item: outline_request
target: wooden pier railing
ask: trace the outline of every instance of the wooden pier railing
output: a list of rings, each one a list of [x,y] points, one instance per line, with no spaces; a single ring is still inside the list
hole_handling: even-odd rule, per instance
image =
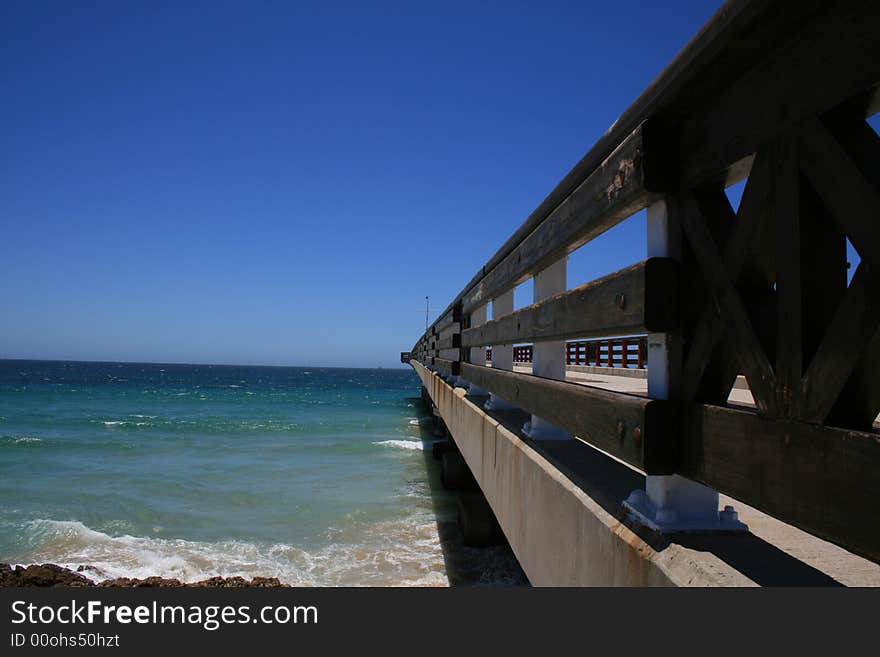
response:
[[[880,556],[880,437],[873,426],[880,404],[880,139],[865,119],[877,111],[880,68],[880,3],[873,0],[776,2],[745,0],[726,3],[456,296],[412,348],[407,357],[445,374],[457,376],[566,430],[650,475],[677,473],[746,502],[778,518],[876,560]],[[541,376],[548,358],[601,362],[578,340],[647,334],[647,347],[636,347],[635,364],[647,357],[649,389],[647,399]],[[647,208],[649,258],[572,290],[545,283],[567,255],[633,214]],[[537,345],[536,377],[485,364],[485,350],[526,343]],[[727,406],[728,393],[742,372],[755,399],[755,410]],[[512,289],[534,276],[536,303],[513,311]],[[724,188],[747,179],[739,208],[732,208]],[[847,284],[847,238],[862,259]],[[633,354],[631,342],[624,349],[627,367]],[[495,317],[485,319],[490,301]]]

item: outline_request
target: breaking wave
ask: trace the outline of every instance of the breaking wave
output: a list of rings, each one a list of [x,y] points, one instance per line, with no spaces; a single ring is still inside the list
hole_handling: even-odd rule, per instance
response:
[[[174,578],[189,582],[216,576],[275,577],[287,584],[298,586],[448,586],[436,523],[424,517],[415,516],[406,520],[375,523],[355,530],[358,542],[338,541],[311,551],[281,543],[263,545],[237,540],[206,542],[125,535],[113,536],[90,528],[78,521],[38,520],[26,524],[26,540],[36,547],[29,555],[29,563],[53,563],[75,570],[96,581],[120,577],[144,578],[151,576]],[[348,528],[343,534],[350,535],[353,530]]]
[[[409,440],[391,439],[393,440],[388,440],[373,442],[374,445],[380,446],[384,446],[407,450],[422,451],[428,451],[432,449],[432,443],[419,440]]]
[[[16,436],[6,435],[2,437],[2,442],[9,444],[21,444],[38,443],[43,442],[43,439],[37,437],[29,436]]]

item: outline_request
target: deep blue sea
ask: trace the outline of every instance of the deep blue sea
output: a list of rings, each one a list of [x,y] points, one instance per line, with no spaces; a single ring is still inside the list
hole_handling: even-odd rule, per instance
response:
[[[438,526],[454,517],[454,502],[436,484],[436,466],[430,456],[430,419],[418,405],[419,379],[408,369],[342,369],[26,361],[0,361],[0,561],[15,563],[53,562],[75,569],[94,579],[158,575],[191,581],[215,575],[274,576],[295,585],[445,585],[448,581]],[[505,565],[483,568],[486,584],[506,579]]]

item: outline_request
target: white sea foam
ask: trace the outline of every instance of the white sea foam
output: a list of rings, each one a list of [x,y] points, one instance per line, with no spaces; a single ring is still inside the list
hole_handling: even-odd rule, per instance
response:
[[[3,436],[2,440],[10,442],[13,444],[21,444],[36,443],[43,442],[41,438],[29,436]]]
[[[75,570],[81,566],[84,575],[97,581],[119,577],[141,578],[159,576],[194,581],[215,576],[273,576],[285,583],[301,586],[356,586],[360,585],[429,586],[444,586],[448,584],[436,523],[424,516],[416,515],[399,521],[354,526],[335,532],[331,543],[310,551],[286,544],[260,545],[242,541],[204,542],[123,535],[113,536],[92,529],[78,521],[35,520],[28,525],[28,541],[39,546],[29,557],[29,563],[54,563]]]
[[[378,446],[384,446],[407,450],[426,451],[432,449],[432,443],[419,440],[400,440],[395,439],[391,440],[386,440],[371,443]]]
[[[126,427],[131,426],[150,426],[151,423],[144,421],[138,422],[134,422],[126,420],[121,420],[119,421],[103,421],[102,424],[107,427],[124,426]],[[131,416],[134,417],[150,417],[148,416]]]

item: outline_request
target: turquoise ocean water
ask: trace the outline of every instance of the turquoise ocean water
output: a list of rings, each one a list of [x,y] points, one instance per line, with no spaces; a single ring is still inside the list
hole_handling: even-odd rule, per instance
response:
[[[429,419],[418,405],[419,381],[410,369],[390,370],[20,361],[0,361],[0,561],[15,563],[51,562],[82,570],[90,578],[165,576],[190,581],[214,575],[273,576],[296,585],[442,585],[448,582],[441,536],[443,523],[454,517],[454,503],[437,485],[437,469],[430,456]],[[504,563],[485,570],[488,584],[508,578]]]

